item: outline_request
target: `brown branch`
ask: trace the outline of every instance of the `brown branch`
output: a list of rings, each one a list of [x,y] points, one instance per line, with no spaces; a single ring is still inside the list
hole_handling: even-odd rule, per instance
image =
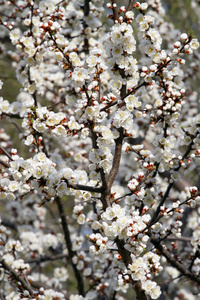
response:
[[[113,13],[114,21],[118,21],[119,18],[117,4],[117,0],[113,0],[111,1],[112,3],[112,7]]]
[[[77,269],[77,265],[74,263],[73,262],[73,257],[77,255],[75,251],[72,250],[72,243],[68,226],[67,219],[65,214],[63,205],[61,200],[58,196],[55,200],[57,204],[58,209],[61,220],[61,222],[64,234],[65,240],[69,255],[69,259],[72,266],[77,283],[79,294],[80,295],[84,296],[85,295],[83,278],[82,277],[81,272]]]
[[[121,128],[117,131],[119,132],[119,137],[117,138],[115,143],[116,143],[114,156],[113,159],[113,165],[111,170],[108,176],[107,185],[108,189],[110,190],[118,172],[120,163],[121,155],[122,151],[123,135],[123,128]]]
[[[107,188],[104,195],[102,193],[102,199],[104,198],[106,199],[106,203],[110,203],[110,194],[111,188],[116,177],[118,173],[119,169],[122,152],[122,147],[124,135],[123,130],[123,128],[118,128],[119,136],[116,140],[115,143],[115,151],[113,159],[113,163],[112,168],[108,176],[107,183]],[[124,248],[124,241],[120,240],[117,238],[115,241],[117,245],[118,249],[118,253],[119,252],[126,267],[128,268],[128,266],[132,261],[131,256],[129,251]],[[136,293],[136,299],[139,300],[148,300],[149,298],[146,294],[142,287],[141,281],[137,281],[131,280],[132,284],[132,286],[134,289]],[[126,93],[126,87],[124,84],[121,89],[120,94],[120,95],[122,99]],[[121,76],[124,78],[125,75],[122,72]]]
[[[26,289],[32,297],[34,297],[34,293],[32,288],[30,284],[24,280],[22,276],[18,274],[15,270],[8,265],[3,258],[4,257],[0,257],[0,263],[5,270],[7,270],[14,279],[21,283],[21,284],[25,291]]]
[[[131,11],[133,9],[133,5],[135,1],[133,0],[129,0],[129,3],[127,7],[126,11]]]
[[[95,187],[83,185],[78,184],[69,182],[66,178],[65,180],[66,182],[68,187],[71,188],[75,189],[76,190],[84,190],[86,191],[99,193],[103,192],[103,187]]]
[[[44,282],[36,281],[30,281],[31,287],[33,287],[35,289],[39,290],[41,288],[45,289],[49,289],[50,287],[46,284]]]
[[[101,201],[103,205],[103,209],[106,209],[110,204],[109,200],[105,197],[105,193],[107,189],[107,181],[103,168],[100,168],[99,170],[101,178],[102,185],[100,193],[102,193],[101,197]],[[93,124],[90,120],[89,123],[89,127],[91,134],[92,144],[94,149],[99,149],[97,142],[97,134],[93,129]],[[86,89],[85,90],[86,94],[89,104],[90,99]]]
[[[12,162],[13,160],[10,154],[1,146],[0,145],[0,149]]]
[[[191,237],[181,236],[182,237],[169,236],[165,239],[169,241],[174,241],[187,242],[191,242]]]
[[[103,210],[106,210],[107,207],[111,205],[110,200],[111,188],[116,177],[119,171],[120,162],[122,153],[122,147],[124,136],[123,128],[122,127],[118,129],[119,137],[116,139],[115,144],[115,150],[114,154],[112,167],[107,179],[106,186],[104,193],[102,193],[101,198],[101,200],[103,204]],[[120,240],[117,238],[115,241],[119,252],[126,267],[132,262],[131,256],[129,251],[124,248],[124,241]],[[136,299],[139,300],[148,300],[149,298],[146,294],[142,287],[141,281],[134,281],[131,277],[132,286],[134,289],[136,293]],[[120,91],[120,98],[123,99],[126,97],[126,85],[122,85],[122,87]],[[114,20],[118,20],[118,15],[117,8],[113,7]],[[124,78],[126,77],[123,70],[120,70],[120,75]],[[112,1],[112,5],[116,3],[116,1]],[[147,83],[143,84],[144,85]],[[138,88],[140,87],[139,85]]]
[[[168,263],[169,263],[179,271],[180,271],[181,274],[186,277],[200,285],[200,277],[197,276],[191,272],[187,269],[186,269],[184,265],[177,260],[177,258],[175,258],[160,244],[157,240],[153,239],[151,239],[151,242],[155,247],[161,254],[162,255],[167,259]]]
[[[120,161],[121,157],[122,150],[123,134],[123,128],[118,129],[119,135],[115,142],[116,143],[115,147],[115,151],[113,159],[113,163],[112,168],[106,180],[105,175],[102,170],[101,175],[103,186],[103,191],[101,191],[101,199],[103,206],[103,210],[107,210],[105,209],[112,204],[110,202],[110,198],[111,188],[113,183],[119,170]]]

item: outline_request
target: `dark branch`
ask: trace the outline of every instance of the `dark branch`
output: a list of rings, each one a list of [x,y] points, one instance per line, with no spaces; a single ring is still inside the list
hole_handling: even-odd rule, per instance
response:
[[[61,220],[61,222],[64,234],[65,240],[69,255],[69,259],[73,269],[76,279],[78,287],[79,294],[83,296],[85,295],[83,277],[82,279],[81,273],[77,268],[76,264],[73,263],[73,257],[77,255],[75,251],[72,250],[72,243],[68,226],[67,219],[65,214],[63,205],[61,200],[58,196],[55,200],[57,204],[58,209]]]

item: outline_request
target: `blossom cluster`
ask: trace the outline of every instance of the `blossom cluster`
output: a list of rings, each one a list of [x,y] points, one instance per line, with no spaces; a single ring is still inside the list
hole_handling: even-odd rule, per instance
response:
[[[199,214],[200,194],[198,180],[200,149],[200,117],[198,109],[199,96],[194,83],[200,67],[199,42],[193,34],[182,33],[165,20],[165,11],[160,0],[149,0],[144,3],[130,1],[128,6],[118,6],[118,1],[110,1],[105,8],[100,0],[59,2],[55,0],[39,1],[16,0],[0,2],[2,38],[6,40],[5,46],[0,46],[0,54],[16,73],[16,79],[20,85],[16,99],[3,93],[0,99],[0,116],[4,129],[0,129],[0,198],[2,211],[0,230],[0,277],[3,283],[0,292],[6,300],[53,300],[124,299],[135,290],[136,297],[158,299],[162,292],[162,282],[173,279],[165,291],[169,298],[180,299],[183,292],[187,295],[198,294],[200,262],[199,255],[200,239]],[[14,123],[18,133],[19,143],[14,142],[18,136],[8,135]],[[3,92],[7,83],[0,80],[0,88]],[[196,7],[197,3],[192,0],[191,5]],[[110,12],[107,19],[104,12]],[[183,277],[190,280],[187,284]]]

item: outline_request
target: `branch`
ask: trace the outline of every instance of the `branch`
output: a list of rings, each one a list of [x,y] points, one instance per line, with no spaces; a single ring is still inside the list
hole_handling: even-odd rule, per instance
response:
[[[17,224],[7,219],[3,218],[2,219],[1,224],[6,227],[10,228],[16,231],[18,231]]]
[[[88,16],[89,15],[89,11],[90,7],[89,6],[89,2],[92,0],[84,0],[84,16]]]
[[[66,178],[65,180],[66,182],[68,187],[71,188],[75,189],[76,190],[83,190],[93,192],[99,193],[103,192],[103,187],[95,187],[83,185],[78,184],[74,183],[70,183]]]
[[[42,141],[41,142],[43,149],[43,151],[48,158],[49,158],[49,156],[46,145],[44,141],[43,133],[42,135],[40,132],[40,136],[42,136]]]
[[[179,271],[180,271],[181,274],[186,277],[200,285],[200,278],[189,271],[191,270],[186,269],[183,264],[179,262],[176,258],[172,257],[172,255],[156,240],[155,239],[151,239],[151,242],[160,253],[166,258],[169,263]]]
[[[89,2],[92,0],[84,0],[84,17],[88,17],[89,16],[90,8]],[[83,45],[86,54],[90,53],[89,52],[89,43],[87,35],[85,35],[84,38],[84,47]],[[88,27],[86,22],[84,18],[83,23],[84,33],[87,27]]]
[[[15,280],[16,280],[21,283],[21,284],[25,291],[26,289],[33,298],[34,296],[34,291],[32,289],[31,285],[24,280],[23,277],[18,274],[17,273],[17,272],[8,265],[2,257],[0,257],[0,262],[3,268],[9,272]]]
[[[23,117],[22,117],[18,114],[12,114],[3,112],[2,115],[10,118],[21,119],[23,119]]]
[[[103,209],[106,209],[110,204],[108,197],[106,199],[105,194],[107,190],[107,181],[103,168],[100,168],[99,171],[101,178],[102,185],[101,189],[102,189],[100,193],[102,193],[101,197],[101,201],[103,205]],[[90,120],[89,123],[89,127],[91,134],[92,144],[94,149],[99,149],[97,142],[97,134],[93,129],[93,124]],[[86,90],[85,91],[87,96],[88,102],[89,104],[90,99],[88,94]]]
[[[56,255],[50,256],[45,256],[33,259],[28,260],[25,262],[29,264],[34,263],[39,264],[43,262],[50,261],[58,260],[61,259],[66,258],[69,256],[66,254],[60,254]]]
[[[156,221],[157,223],[157,221],[159,217],[161,205],[162,206],[166,200],[166,198],[167,198],[172,187],[174,182],[173,182],[169,184],[166,191],[159,204],[156,210],[156,211],[153,216],[148,226],[149,227],[151,227]]]
[[[199,250],[196,250],[195,254],[194,255],[191,260],[191,262],[188,269],[191,273],[192,269],[192,268],[196,259],[197,258],[198,258],[200,253]]]
[[[14,0],[10,0],[10,1],[18,10],[22,12],[22,8],[16,4]]]
[[[133,89],[122,96],[121,95],[121,100],[123,100],[127,97],[132,94],[137,90],[143,86],[147,86],[149,84],[144,81],[143,82],[134,88]],[[111,107],[117,104],[118,102],[118,100],[116,100],[110,103],[106,106],[101,109],[101,111],[105,111]]]
[[[188,242],[191,242],[191,237],[182,236],[180,237],[169,236],[165,239],[171,241],[175,241]]]
[[[127,7],[126,11],[131,11],[133,7],[133,5],[135,1],[133,0],[129,0],[129,3]]]
[[[73,263],[73,257],[77,255],[75,251],[72,250],[72,243],[68,226],[67,219],[65,214],[63,205],[61,200],[58,196],[55,200],[57,204],[58,209],[61,220],[61,222],[64,234],[65,240],[69,255],[69,259],[73,269],[76,279],[78,287],[79,294],[83,296],[84,298],[85,293],[84,288],[84,284],[83,279],[81,273],[77,268],[76,264]]]
[[[0,164],[7,168],[9,168],[9,164],[0,159]]]
[[[12,162],[13,160],[10,154],[1,146],[0,145],[0,149]]]
[[[119,170],[120,161],[121,157],[122,150],[123,134],[123,128],[121,128],[117,131],[119,132],[119,136],[116,140],[115,152],[114,154],[113,161],[113,165],[109,175],[108,174],[107,186],[109,190],[110,190],[114,181]]]
[[[153,216],[151,220],[149,225],[147,226],[149,227],[155,223],[158,219],[159,218],[160,208],[164,203],[166,200],[168,196],[170,191],[174,184],[174,181],[172,181],[168,186],[166,191],[160,202],[160,203],[157,208],[156,211]],[[186,151],[182,157],[182,160],[186,159],[190,152],[194,143],[194,141],[192,140],[189,145]],[[174,169],[175,171],[179,171],[180,167],[181,169],[181,165],[179,162],[179,166]],[[194,138],[195,138],[197,134],[196,134]]]
[[[117,0],[113,0],[111,1],[112,3],[112,7],[113,13],[114,21],[118,21],[119,18],[117,4]]]
[[[181,191],[185,188],[185,187],[190,185],[190,183],[183,178],[178,179],[180,180],[174,182],[174,188],[180,192]],[[154,149],[153,145],[151,145],[148,141],[144,140],[143,143],[144,147],[148,150],[153,151]],[[158,171],[159,175],[163,178],[169,178],[170,176],[170,171],[166,171],[162,172],[162,173]],[[140,144],[140,143],[141,142],[137,143]]]
[[[126,93],[121,97],[121,100],[123,100],[130,95],[134,93],[139,89],[144,86],[148,86],[150,84],[148,83],[144,81],[143,81],[134,88]],[[155,75],[156,76],[152,77],[152,79],[156,77],[161,70],[168,65],[171,61],[170,59],[169,61],[159,67],[157,71],[156,70]],[[116,100],[111,103],[110,103],[105,107],[101,109],[101,111],[105,111],[111,107],[117,104],[118,100]],[[115,2],[114,0],[113,3]]]
[[[118,249],[119,252],[126,267],[128,267],[129,263],[130,265],[132,261],[131,259],[130,252],[124,248],[124,241],[120,240],[117,238],[115,241],[117,245]],[[132,284],[134,289],[136,293],[136,299],[139,300],[148,300],[149,298],[145,293],[143,289],[140,281],[133,281],[132,279]]]
[[[122,127],[118,129],[119,135],[115,142],[115,150],[113,160],[112,168],[108,176],[106,186],[104,193],[102,193],[101,198],[103,205],[103,210],[106,210],[107,207],[110,206],[110,200],[111,188],[116,177],[119,171],[120,162],[122,153],[122,147],[124,135]],[[131,256],[129,251],[124,248],[124,241],[122,241],[117,238],[115,241],[117,245],[118,249],[118,253],[119,252],[126,267],[128,268],[128,266],[132,261]],[[133,281],[131,277],[132,286],[134,289],[136,293],[136,299],[139,300],[148,300],[149,298],[145,293],[142,287],[141,281]],[[123,99],[126,97],[126,91],[127,87],[123,84],[121,89],[120,92],[120,98]],[[118,17],[117,5],[115,5],[113,9],[114,19],[114,20],[118,20],[119,15]],[[121,69],[120,74],[122,78],[126,78],[126,77],[123,70],[122,71]],[[117,3],[116,2],[115,0],[112,1],[112,6]],[[147,83],[143,84],[144,85]]]

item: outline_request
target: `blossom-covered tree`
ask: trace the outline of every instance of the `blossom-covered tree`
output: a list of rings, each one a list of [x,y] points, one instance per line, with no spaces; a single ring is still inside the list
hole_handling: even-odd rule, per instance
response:
[[[198,299],[200,283],[200,236],[199,213],[200,194],[198,178],[200,150],[200,115],[198,111],[198,94],[194,89],[194,82],[199,71],[200,57],[197,50],[200,44],[193,34],[181,33],[165,20],[165,12],[159,0],[152,0],[142,3],[130,0],[126,6],[121,6],[114,0],[103,5],[101,0],[42,1],[20,0],[0,1],[2,37],[6,40],[1,47],[1,56],[12,62],[20,88],[17,98],[9,101],[0,96],[0,113],[3,126],[0,132],[0,194],[1,204],[0,247],[0,297],[7,300],[32,299],[38,300],[125,299]],[[5,128],[8,121],[14,123],[19,142],[15,144]],[[22,143],[29,151],[22,152]]]

